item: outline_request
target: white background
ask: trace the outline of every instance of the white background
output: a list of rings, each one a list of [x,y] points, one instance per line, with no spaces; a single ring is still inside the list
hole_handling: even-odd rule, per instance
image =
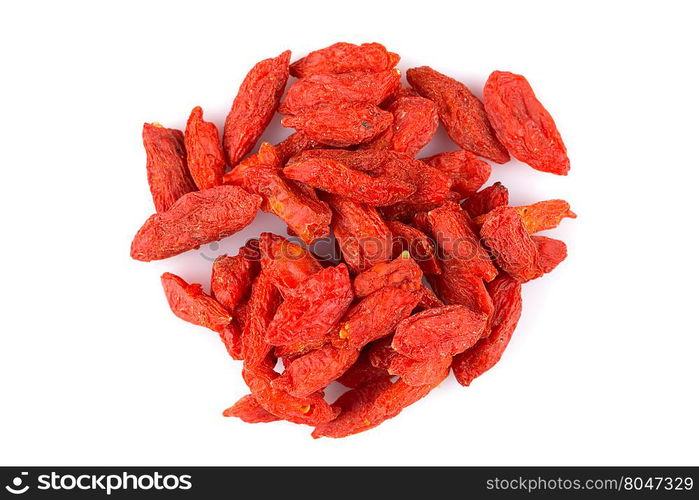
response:
[[[698,89],[696,13],[691,2],[446,2],[325,1],[321,2],[83,2],[4,3],[0,15],[2,58],[0,125],[3,224],[0,359],[0,464],[220,464],[698,464],[698,383],[697,171]],[[251,425],[221,417],[221,411],[247,392],[240,376],[241,365],[229,359],[216,334],[175,319],[167,307],[158,277],[170,270],[191,281],[208,282],[210,264],[197,252],[150,264],[129,260],[130,239],[152,210],[140,134],[144,120],[182,129],[192,106],[202,105],[206,118],[221,125],[243,76],[255,62],[292,48],[295,58],[337,41],[379,41],[402,55],[401,70],[424,63],[464,81],[478,94],[491,70],[502,69],[525,74],[556,120],[569,149],[571,172],[567,178],[541,173],[517,163],[494,167],[493,180],[504,180],[515,204],[565,197],[580,216],[550,233],[569,244],[569,258],[553,273],[524,287],[524,314],[502,363],[465,389],[452,380],[378,429],[343,440],[311,440],[308,428],[285,423]],[[267,214],[242,234],[224,241],[218,252],[203,247],[209,255],[236,250],[245,238],[266,229],[281,231],[283,225]],[[426,153],[454,147],[443,136]],[[278,139],[284,131],[275,124],[268,137]]]

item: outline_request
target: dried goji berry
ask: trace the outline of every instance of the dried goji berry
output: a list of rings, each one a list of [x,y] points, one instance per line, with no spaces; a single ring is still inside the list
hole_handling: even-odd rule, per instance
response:
[[[368,103],[341,102],[325,104],[306,109],[293,116],[287,116],[282,119],[282,126],[294,128],[304,133],[312,140],[329,146],[344,147],[360,144],[371,140],[391,126],[394,116],[389,112],[382,110],[375,105]]]
[[[157,123],[145,123],[143,127],[142,138],[147,157],[147,177],[156,211],[161,212],[168,210],[179,198],[188,193],[197,190],[188,170],[183,135],[180,130],[166,128]]]
[[[334,420],[317,426],[311,435],[315,438],[324,437],[339,438],[365,431],[375,427],[385,421],[396,416],[405,408],[423,398],[447,376],[449,372],[448,367],[435,383],[419,386],[411,386],[400,380],[392,383],[388,380],[382,380],[345,392],[332,406],[340,411],[339,415]]]
[[[238,318],[234,318],[220,333],[220,337],[229,355],[236,360],[243,360],[242,341],[242,331],[240,326],[236,320]]]
[[[286,392],[273,388],[271,382],[279,376],[270,367],[253,370],[244,369],[243,376],[254,397],[266,411],[280,418],[296,423],[310,425],[318,425],[333,420],[337,414],[337,410],[330,407],[320,394],[315,394],[301,398],[294,397]]]
[[[487,285],[495,306],[494,313],[490,325],[490,334],[478,341],[476,345],[455,357],[452,366],[455,377],[461,385],[468,386],[476,378],[491,368],[498,362],[509,342],[521,314],[522,307],[521,286],[518,281],[507,275],[501,275]]]
[[[445,304],[434,292],[431,288],[428,287],[423,284],[421,288],[422,294],[419,302],[416,307],[416,311],[420,311],[434,308],[444,306]]]
[[[478,158],[472,153],[464,150],[437,154],[424,160],[429,165],[448,175],[451,180],[451,189],[457,192],[461,198],[470,196],[478,190],[488,179],[491,173],[491,166],[486,162]]]
[[[351,388],[357,388],[363,386],[381,379],[387,379],[389,375],[386,369],[373,367],[369,356],[372,344],[370,344],[362,350],[358,360],[340,376],[337,381],[346,387]]]
[[[285,369],[280,377],[272,381],[272,386],[277,389],[283,390],[294,396],[304,397],[323,389],[345,372],[357,359],[359,355],[359,350],[337,348],[329,345],[303,355],[293,360]]]
[[[184,137],[187,156],[187,165],[192,178],[199,189],[205,189],[221,185],[226,163],[223,150],[221,146],[218,130],[214,123],[204,121],[202,108],[197,105],[192,111],[188,120]]]
[[[451,186],[451,180],[448,175],[407,154],[394,151],[382,150],[359,150],[355,151],[324,149],[317,149],[304,152],[289,162],[300,162],[315,158],[324,158],[339,161],[351,168],[363,171],[375,176],[382,175],[400,179],[415,186],[415,192],[405,200],[406,203],[415,204],[442,203],[447,197]]]
[[[276,346],[274,348],[274,352],[275,356],[282,359],[283,361],[295,359],[306,354],[307,353],[321,348],[328,343],[328,338],[320,338],[315,340],[295,342],[288,344]]]
[[[335,337],[331,339],[333,344],[338,347],[358,349],[373,341],[390,334],[401,320],[407,318],[420,300],[422,294],[394,287],[388,287],[377,290],[363,299],[351,308],[342,320]]]
[[[416,360],[424,360],[454,355],[464,351],[476,343],[483,333],[487,318],[485,314],[475,312],[465,306],[459,305],[449,305],[423,311],[403,320],[397,326],[392,345],[397,352]]]
[[[391,375],[395,375],[400,377],[402,381],[411,386],[422,386],[428,384],[433,384],[443,380],[445,371],[448,371],[452,361],[452,357],[450,356],[419,361],[400,354],[397,354],[391,358],[390,365],[388,370]]]
[[[524,206],[520,206],[514,207],[520,215],[528,232],[532,234],[557,227],[564,218],[575,218],[578,216],[571,211],[569,203],[563,200],[547,200]]]
[[[392,358],[399,354],[392,347],[393,336],[391,335],[382,338],[373,342],[367,346],[370,361],[373,367],[388,371]]]
[[[307,244],[328,235],[331,217],[330,209],[324,202],[320,201],[312,188],[280,176],[279,171],[275,166],[247,164],[243,162],[226,175],[224,180],[233,184],[240,185],[246,189],[263,197],[262,209],[267,212],[273,213],[283,220],[293,232]]]
[[[508,205],[509,201],[509,193],[507,188],[499,182],[498,182],[477,192],[468,197],[461,205],[462,209],[466,211],[470,217],[474,218],[487,213],[495,208]]]
[[[248,246],[243,246],[237,256],[220,255],[213,263],[211,279],[211,292],[213,297],[232,314],[240,302],[248,293],[253,281],[260,269],[260,264],[253,252]],[[257,244],[257,240],[250,240],[249,245]]]
[[[392,254],[392,236],[388,228],[376,209],[352,201],[336,195],[328,194],[325,199],[329,202],[333,212],[332,225],[333,230],[340,247],[343,257],[347,264],[355,272],[360,272],[378,263],[390,261]]]
[[[374,73],[361,71],[338,74],[318,74],[303,78],[294,83],[289,89],[279,108],[280,113],[287,114],[296,114],[304,110],[325,103],[354,102],[365,102],[378,105],[387,99],[398,90],[400,83],[400,72],[394,68]]]
[[[543,274],[539,264],[539,258],[537,248],[531,237],[527,232],[521,217],[515,208],[509,207],[498,207],[487,214],[480,231],[483,242],[490,250],[495,260],[501,269],[520,282],[525,282],[539,277]]]
[[[277,57],[263,60],[256,64],[245,77],[234,100],[230,111],[225,122],[223,141],[225,151],[229,165],[236,165],[252,149],[271,120],[277,108],[278,104],[287,82],[289,71],[290,51],[285,51]]]
[[[437,260],[433,241],[421,231],[402,222],[398,221],[387,221],[386,223],[393,236],[393,257],[396,258],[406,251],[419,265],[424,274],[437,274],[441,273],[441,269]]]
[[[529,83],[523,76],[504,71],[495,71],[489,77],[484,87],[483,96],[486,112],[498,138],[514,157],[538,170],[566,176],[570,168],[570,164],[566,149],[553,119],[536,97]]]
[[[545,274],[550,272],[567,257],[567,245],[562,241],[555,239],[542,236],[532,236],[532,239],[537,247],[539,258],[539,266]]]
[[[270,356],[272,348],[265,340],[266,331],[276,312],[281,300],[279,293],[273,283],[263,271],[257,277],[253,283],[250,297],[247,304],[247,311],[241,340],[243,357],[247,368],[254,369],[264,364]]]
[[[223,417],[237,417],[247,423],[267,423],[281,420],[280,418],[270,413],[262,407],[254,397],[253,395],[249,394],[240,399],[232,406],[223,412]]]
[[[137,260],[146,261],[168,258],[207,243],[225,238],[244,228],[252,222],[261,203],[261,197],[251,194],[236,186],[219,186],[205,190],[188,193],[180,198],[169,210],[152,215],[138,231],[132,242],[131,249],[131,257]]]
[[[316,158],[296,163],[290,162],[283,172],[286,177],[330,193],[334,193],[343,196],[356,202],[376,206],[390,205],[405,199],[415,191],[415,186],[398,179],[387,176],[372,177],[364,173],[350,168],[338,161],[330,159]]]
[[[301,132],[294,132],[285,139],[276,145],[275,148],[281,163],[285,164],[289,159],[305,150],[313,149],[318,145]]]
[[[285,300],[278,309],[273,320],[270,324],[265,337],[267,342],[274,345],[282,345],[297,342],[305,342],[312,341],[325,337],[339,321],[351,303],[353,298],[352,288],[347,268],[343,263],[338,266],[326,268],[312,275],[290,292]]]
[[[357,275],[354,280],[354,292],[356,297],[361,298],[366,296],[381,288],[389,286],[395,286],[412,291],[419,289],[422,284],[422,273],[418,265],[410,256],[408,252],[404,252],[395,259],[386,263],[379,263]]]
[[[305,57],[291,64],[290,69],[291,75],[300,78],[315,74],[334,73],[343,73],[353,71],[377,72],[393,68],[401,58],[397,54],[387,51],[383,45],[376,43],[367,43],[359,45],[344,42],[340,42],[327,47],[310,53]]]
[[[509,159],[509,155],[506,149],[497,139],[490,124],[482,103],[470,91],[465,85],[452,78],[442,74],[427,66],[424,66],[407,70],[407,76],[408,82],[420,95],[437,103],[440,119],[451,139],[461,148],[498,163],[506,163]]]
[[[414,156],[429,143],[437,130],[439,121],[436,105],[430,100],[417,96],[403,96],[395,99],[385,108],[392,113],[394,118],[392,127],[370,143],[360,146],[375,149],[387,149],[408,154]]]
[[[283,296],[288,297],[295,288],[309,277],[322,269],[320,264],[306,248],[282,237],[271,233],[262,233],[260,237],[260,247],[262,251],[262,264],[266,273]]]
[[[176,316],[193,324],[206,327],[217,332],[222,332],[224,328],[231,323],[232,317],[216,300],[203,292],[201,285],[197,284],[189,284],[179,277],[171,273],[164,273],[161,277],[162,286],[171,309]]]
[[[492,314],[493,309],[493,305],[482,278],[473,274],[458,260],[446,260],[443,264],[443,270],[442,274],[430,277],[430,281],[433,285],[439,296],[446,304],[453,305],[463,305],[469,307],[472,311],[488,315]]]
[[[436,209],[429,211],[426,217],[431,229],[432,234],[443,254],[445,260],[457,260],[471,273],[488,281],[492,280],[498,273],[484,248],[480,244],[478,238],[471,228],[467,214],[455,203],[449,202]]]

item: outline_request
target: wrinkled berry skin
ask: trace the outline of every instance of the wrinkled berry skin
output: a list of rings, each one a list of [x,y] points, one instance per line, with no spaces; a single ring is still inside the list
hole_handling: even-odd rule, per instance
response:
[[[462,352],[476,343],[483,333],[486,324],[487,316],[481,313],[477,313],[465,306],[457,305],[451,305],[431,309],[418,313],[402,321],[397,327],[392,346],[397,352],[418,361],[452,356]]]
[[[506,206],[509,202],[509,192],[507,188],[498,181],[492,185],[481,190],[468,197],[461,205],[462,209],[466,211],[472,219],[479,216],[483,215],[500,206]]]
[[[567,246],[563,241],[552,238],[541,236],[532,236],[532,239],[536,245],[539,256],[539,266],[544,273],[549,273],[559,265],[567,256]]]
[[[527,231],[521,217],[513,207],[498,207],[487,214],[480,231],[483,242],[490,250],[495,260],[501,269],[520,282],[525,282],[540,277],[543,273],[539,265],[539,257],[536,245]]]
[[[223,411],[223,417],[236,417],[247,423],[267,423],[281,420],[280,418],[270,413],[261,406],[253,396],[249,394],[240,399],[232,406]]]
[[[490,330],[489,334],[477,342],[476,345],[455,357],[452,366],[455,377],[461,385],[468,386],[476,378],[494,366],[500,359],[511,338],[521,314],[522,309],[521,284],[516,280],[506,275],[501,275],[486,285],[494,303],[494,312],[490,324]]]
[[[184,136],[187,155],[187,163],[189,171],[195,183],[199,189],[206,189],[221,185],[225,167],[225,156],[220,141],[218,130],[214,123],[204,121],[202,108],[197,106],[192,111],[188,120]]]
[[[401,60],[397,53],[388,52],[384,46],[378,43],[367,43],[359,45],[343,42],[339,42],[325,48],[311,52],[305,57],[293,63],[290,67],[290,72],[292,76],[299,78],[307,77],[315,74],[340,73],[355,71],[377,72],[393,68]]]
[[[337,147],[346,147],[363,143],[371,140],[389,128],[393,121],[393,115],[389,112],[382,110],[374,104],[366,103],[341,102],[337,103],[322,104],[313,108],[306,109],[293,116],[287,116],[281,120],[284,127],[290,127],[302,132],[312,140],[325,145]]]
[[[223,138],[224,148],[229,166],[237,165],[256,143],[271,120],[278,106],[279,101],[287,83],[289,72],[288,68],[291,52],[287,50],[275,58],[266,59],[256,64],[246,76],[239,89],[225,122]]]
[[[450,177],[451,181],[451,189],[459,194],[461,198],[470,196],[476,192],[486,182],[490,175],[492,168],[488,163],[480,159],[470,152],[461,150],[452,152],[441,153],[425,159],[424,161],[429,165],[437,169]]]
[[[296,114],[306,109],[327,103],[352,102],[366,102],[379,105],[398,91],[400,84],[400,71],[392,69],[376,73],[358,72],[339,74],[330,74],[314,75],[297,81],[291,86],[279,108],[279,112],[283,114]]]
[[[166,128],[156,123],[152,124],[146,123],[143,127],[142,136],[147,158],[147,176],[154,204],[157,212],[165,212],[182,196],[197,189],[187,167],[186,153],[183,134],[180,130]]]
[[[232,318],[228,311],[214,299],[203,292],[200,284],[189,284],[179,277],[171,273],[164,273],[161,278],[163,288],[170,307],[174,314],[185,321],[208,328],[217,332],[222,332],[227,325],[231,322]]]
[[[192,192],[180,198],[169,210],[152,215],[138,231],[132,242],[131,249],[131,257],[137,260],[146,261],[165,259],[207,243],[225,238],[244,228],[252,222],[262,201],[259,196],[251,194],[236,186],[219,186],[208,190]]]
[[[509,155],[506,149],[497,139],[489,121],[482,103],[470,91],[465,85],[426,66],[407,70],[407,79],[411,86],[422,96],[435,102],[438,106],[439,118],[444,125],[450,138],[461,148],[498,163],[506,163],[509,159]]]
[[[483,96],[486,112],[498,138],[515,158],[540,171],[566,176],[570,168],[570,163],[564,143],[553,119],[536,97],[529,83],[523,76],[503,71],[495,71],[489,77],[484,87]]]

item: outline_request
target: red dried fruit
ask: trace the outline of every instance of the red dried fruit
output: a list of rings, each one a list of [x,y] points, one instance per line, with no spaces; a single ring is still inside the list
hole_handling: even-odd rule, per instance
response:
[[[318,74],[300,79],[291,86],[279,108],[280,113],[293,115],[321,104],[347,102],[361,102],[379,105],[398,90],[400,83],[400,71],[392,68],[384,71],[372,73],[363,71],[338,74]]]
[[[471,348],[455,357],[452,366],[455,377],[461,385],[468,386],[476,378],[491,368],[498,362],[510,340],[520,316],[522,308],[521,289],[520,283],[508,275],[502,275],[486,285],[495,305],[494,313],[490,323],[490,334],[480,340]]]
[[[297,358],[307,353],[323,347],[327,342],[328,338],[323,338],[310,341],[296,342],[289,344],[277,346],[274,347],[274,355],[286,362]]]
[[[420,312],[404,320],[397,326],[392,345],[397,352],[416,360],[424,360],[452,356],[464,351],[476,343],[483,333],[487,318],[484,314],[474,312],[465,306],[457,305],[449,305]]]
[[[305,57],[290,65],[290,74],[298,78],[307,77],[315,74],[342,73],[353,71],[377,72],[393,68],[401,58],[397,54],[387,51],[383,45],[376,43],[367,43],[359,45],[343,42],[339,42],[328,47],[310,53]]]
[[[199,189],[206,189],[221,185],[226,163],[223,150],[221,146],[218,130],[214,123],[204,121],[202,108],[198,106],[192,110],[186,126],[184,139],[187,156],[187,165],[192,178]]]
[[[387,287],[378,290],[366,297],[350,309],[342,320],[335,337],[331,339],[333,344],[337,347],[344,348],[358,349],[371,342],[385,336],[389,335],[400,321],[408,317],[419,301],[422,294],[394,287]]]
[[[336,380],[347,388],[357,388],[363,386],[381,379],[387,379],[389,376],[386,369],[376,368],[372,364],[369,356],[372,344],[370,344],[363,349],[357,361]]]
[[[219,186],[205,190],[188,193],[179,199],[169,210],[152,215],[138,231],[131,244],[131,257],[137,260],[146,261],[168,258],[207,243],[225,238],[244,228],[252,222],[262,201],[258,195],[250,194],[237,186]]]
[[[359,150],[355,151],[324,149],[318,149],[304,152],[297,157],[292,159],[291,162],[300,162],[315,158],[333,159],[341,162],[351,168],[365,172],[375,176],[381,175],[399,179],[416,187],[415,192],[405,200],[405,203],[416,204],[441,203],[448,197],[451,184],[449,176],[419,160],[415,159],[408,154],[384,150]]]
[[[279,101],[286,85],[289,73],[289,63],[291,52],[285,51],[277,57],[263,60],[257,63],[245,77],[234,100],[230,111],[225,122],[223,138],[224,148],[229,165],[236,165],[252,149],[271,120],[277,108]]]
[[[262,253],[262,264],[266,273],[283,296],[288,297],[293,290],[310,276],[323,268],[309,251],[304,247],[277,235],[270,233],[262,233],[260,237],[260,246]]]
[[[223,329],[220,333],[220,338],[224,344],[229,355],[236,360],[243,360],[242,339],[242,331],[235,317],[232,322]]]
[[[539,257],[539,266],[545,274],[550,272],[567,257],[567,245],[562,241],[555,239],[542,236],[532,236],[532,239],[536,245]]]
[[[431,359],[420,361],[414,360],[401,354],[397,354],[391,358],[390,365],[388,370],[391,375],[400,376],[402,381],[411,386],[420,386],[438,383],[443,380],[445,371],[448,371],[452,361],[452,357],[448,356],[441,358]]]
[[[217,301],[203,292],[200,284],[189,284],[181,278],[171,273],[164,273],[161,277],[163,288],[170,308],[177,317],[193,324],[206,327],[217,332],[222,332],[224,328],[231,323],[232,317]]]
[[[399,354],[391,347],[393,336],[386,336],[370,344],[367,348],[369,351],[369,358],[372,366],[388,371],[392,358]]]
[[[439,117],[451,139],[461,148],[498,163],[506,163],[509,159],[509,154],[503,145],[498,141],[490,124],[482,103],[470,91],[465,85],[454,79],[440,73],[427,66],[407,70],[407,79],[411,86],[422,96],[435,102],[438,107]]]
[[[480,159],[470,152],[464,150],[438,154],[423,160],[429,165],[448,175],[451,180],[451,189],[459,194],[461,198],[470,196],[483,186],[488,179],[491,173],[491,166],[486,162]]]
[[[483,189],[472,195],[461,204],[462,209],[466,211],[470,217],[474,218],[487,213],[492,210],[500,206],[507,206],[509,202],[509,193],[507,188],[498,181],[492,185]]]
[[[317,340],[326,336],[338,322],[352,302],[353,297],[351,284],[347,268],[343,263],[338,266],[326,268],[312,275],[292,291],[278,309],[273,320],[270,324],[265,337],[268,343],[274,345],[282,345],[298,342],[305,342]]]
[[[405,199],[415,192],[414,186],[401,180],[386,176],[372,177],[362,172],[351,169],[341,162],[331,159],[315,158],[296,163],[291,161],[283,171],[286,177],[298,181],[327,192],[338,194],[358,203],[362,203],[374,206],[390,205]]]
[[[527,232],[521,217],[515,208],[509,207],[498,207],[487,214],[480,231],[483,242],[490,250],[495,260],[501,269],[520,282],[525,282],[539,277],[543,274],[539,264],[539,258],[536,246],[531,237]]]
[[[157,212],[163,212],[167,210],[180,198],[187,193],[195,191],[196,187],[187,168],[187,162],[183,134],[180,130],[166,128],[157,123],[145,123],[143,127],[142,138],[147,157],[147,177],[155,207]]]
[[[556,228],[564,218],[575,218],[578,216],[571,211],[569,203],[563,200],[548,200],[535,203],[530,205],[514,207],[520,215],[528,232],[532,234],[545,230]]]
[[[491,315],[493,310],[493,305],[482,278],[473,274],[457,260],[448,260],[443,263],[443,274],[436,276],[431,276],[430,280],[440,297],[446,304],[453,305],[463,305],[475,312],[484,314],[487,316]]]
[[[431,288],[428,287],[423,284],[421,288],[422,293],[421,298],[419,302],[416,307],[416,311],[420,311],[434,308],[444,306],[445,304],[434,292]]]
[[[388,228],[376,209],[352,201],[336,195],[328,194],[325,199],[329,202],[333,212],[332,227],[345,261],[354,272],[360,272],[378,263],[390,261],[392,252],[392,236]]]
[[[399,221],[388,221],[386,223],[393,236],[393,257],[396,258],[406,251],[419,265],[424,274],[438,274],[442,272],[436,257],[434,244],[430,238],[421,231]]]
[[[296,358],[287,366],[280,377],[272,381],[272,386],[277,389],[283,390],[296,397],[304,397],[323,389],[345,372],[357,359],[360,351],[352,349],[341,349],[331,346],[326,346]]]
[[[414,157],[420,150],[428,144],[436,132],[439,124],[439,119],[436,105],[430,100],[417,96],[404,96],[396,98],[385,108],[392,113],[394,118],[392,127],[371,142],[362,146],[372,149],[387,149],[399,152],[403,152]]]
[[[515,158],[540,171],[566,176],[570,168],[570,163],[566,149],[553,119],[536,97],[529,83],[523,76],[504,71],[495,71],[489,77],[484,87],[483,98],[487,115],[498,138]]]
[[[394,383],[387,380],[380,380],[362,387],[348,391],[344,394],[334,403],[333,407],[340,410],[338,417],[331,421],[317,426],[311,435],[315,438],[324,437],[339,438],[365,431],[375,427],[385,421],[396,416],[405,408],[423,398],[449,374],[448,368],[433,384],[418,386],[411,386],[400,380]]]
[[[246,246],[242,247],[237,256],[220,255],[213,263],[211,279],[211,295],[233,315],[238,305],[248,294],[253,281],[259,272],[260,266],[256,253],[250,246],[258,244],[257,240],[250,240]]]
[[[301,398],[294,397],[284,391],[273,388],[271,384],[279,375],[267,366],[256,370],[243,369],[243,376],[254,397],[266,411],[285,420],[295,423],[310,425],[319,425],[334,419],[338,411],[330,407],[320,394],[315,394]]]
[[[281,163],[285,164],[289,159],[305,150],[314,149],[317,145],[314,141],[310,140],[306,135],[301,132],[294,132],[275,146],[276,151]]]
[[[467,215],[458,205],[452,202],[447,202],[440,207],[429,212],[426,217],[431,229],[431,232],[443,254],[444,260],[457,260],[471,273],[487,281],[491,280],[497,275],[497,271],[493,265],[488,254],[480,244],[478,238],[471,228]]]
[[[269,325],[274,317],[278,307],[281,302],[281,298],[275,286],[266,274],[262,272],[257,277],[253,283],[251,292],[246,309],[245,322],[242,334],[242,352],[246,369],[256,369],[268,361],[272,350],[271,346],[264,339]]]
[[[354,280],[354,292],[356,297],[361,298],[369,295],[379,289],[389,286],[399,287],[409,291],[414,291],[420,289],[422,282],[422,273],[416,262],[409,256],[408,252],[404,252],[392,261],[385,263],[381,263],[377,264],[357,275]]]
[[[248,160],[238,165],[224,177],[224,181],[243,186],[247,190],[263,196],[262,210],[276,215],[285,222],[294,233],[306,243],[310,244],[316,240],[328,236],[331,217],[330,209],[326,204],[319,200],[313,188],[304,185],[281,177],[277,167],[278,159],[272,146],[266,143],[261,146],[259,155],[265,156],[249,162]],[[262,162],[274,163],[274,165],[256,164]]]
[[[223,417],[237,417],[247,423],[265,423],[279,421],[280,418],[270,413],[262,407],[254,397],[252,394],[245,396],[239,400],[232,406],[223,412]]]
[[[338,147],[346,147],[370,141],[391,126],[393,119],[392,114],[382,110],[375,105],[368,103],[341,102],[320,105],[313,108],[306,109],[295,115],[283,117],[281,124],[285,127],[290,127],[302,132],[312,140],[322,144]]]

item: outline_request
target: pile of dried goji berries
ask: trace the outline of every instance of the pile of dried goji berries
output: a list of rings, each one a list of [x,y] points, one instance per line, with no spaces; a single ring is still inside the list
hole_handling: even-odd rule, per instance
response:
[[[565,200],[549,200],[526,206],[508,206],[508,189],[499,182],[483,188],[492,170],[486,160],[503,164],[512,156],[538,170],[565,176],[569,168],[566,149],[552,119],[522,76],[496,70],[486,81],[482,102],[463,84],[426,66],[407,70],[408,87],[402,85],[396,65],[400,57],[376,43],[359,45],[337,43],[290,64],[290,51],[260,62],[246,75],[225,122],[222,142],[215,124],[203,120],[201,107],[193,109],[184,133],[155,124],[144,125],[148,180],[157,212],[148,219],[133,239],[130,255],[141,262],[167,258],[230,235],[250,224],[260,208],[283,219],[295,241],[266,232],[246,243],[236,256],[221,255],[213,264],[210,294],[168,272],[161,279],[172,311],[182,319],[218,332],[232,358],[243,361],[243,377],[251,392],[223,413],[250,422],[288,421],[314,426],[313,436],[341,437],[373,428],[431,392],[452,371],[461,385],[467,385],[499,361],[521,314],[521,284],[551,271],[567,256],[564,242],[533,234],[556,227],[564,217],[575,217]],[[416,156],[432,138],[440,122],[459,149],[416,160]],[[277,145],[263,142],[257,151],[249,155],[277,111],[285,115],[281,124],[296,131]],[[337,261],[318,259],[313,252],[314,241],[332,236],[341,256]],[[331,404],[325,399],[325,389],[336,381],[349,389]],[[297,78],[283,97],[289,74]]]

